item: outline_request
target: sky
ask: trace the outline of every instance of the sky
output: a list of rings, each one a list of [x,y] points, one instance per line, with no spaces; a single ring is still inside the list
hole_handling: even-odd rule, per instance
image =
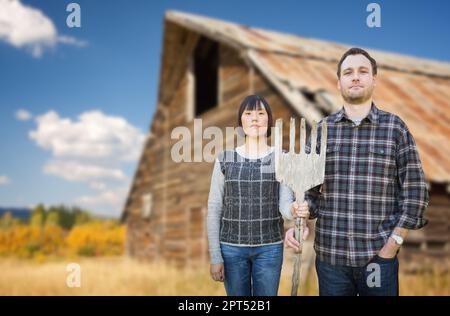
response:
[[[32,207],[38,203],[75,205],[87,208],[97,215],[116,217],[121,213],[156,105],[158,88],[164,13],[168,10],[177,10],[229,21],[250,26],[370,48],[450,62],[450,2],[445,0],[423,1],[404,1],[400,0],[378,1],[347,0],[343,1],[324,0],[308,1],[245,1],[229,0],[225,1],[187,0],[178,1],[120,0],[92,0],[80,1],[48,0],[44,1],[0,0],[0,207]],[[379,3],[381,10],[381,27],[369,28],[366,23],[367,5],[372,2]],[[70,28],[66,22],[69,13],[66,9],[71,2],[79,4],[81,26]]]

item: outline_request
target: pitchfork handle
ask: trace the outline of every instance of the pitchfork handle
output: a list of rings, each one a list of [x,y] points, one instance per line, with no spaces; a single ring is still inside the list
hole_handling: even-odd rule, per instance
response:
[[[295,239],[299,242],[299,252],[295,255],[294,269],[292,277],[292,281],[291,296],[297,296],[299,283],[300,273],[301,261],[301,257],[303,244],[304,222],[304,218],[296,218],[295,223],[294,235]],[[303,202],[304,195],[296,194],[297,202]]]

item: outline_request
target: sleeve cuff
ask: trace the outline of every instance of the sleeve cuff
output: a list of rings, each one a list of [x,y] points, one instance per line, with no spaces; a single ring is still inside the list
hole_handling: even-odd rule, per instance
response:
[[[421,228],[425,226],[428,222],[428,220],[422,217],[415,217],[408,215],[402,214],[404,215],[401,215],[399,220],[397,224],[397,227],[399,227],[412,230],[416,230]]]
[[[220,249],[218,250],[210,251],[210,260],[211,264],[216,264],[223,263],[223,259],[221,254],[221,250]]]

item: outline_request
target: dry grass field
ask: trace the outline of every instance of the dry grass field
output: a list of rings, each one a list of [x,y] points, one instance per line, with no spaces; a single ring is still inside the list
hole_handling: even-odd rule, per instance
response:
[[[207,265],[198,265],[194,268],[187,268],[180,270],[167,263],[148,263],[140,262],[124,257],[104,257],[98,258],[63,260],[55,260],[40,262],[8,258],[0,259],[0,295],[153,295],[185,295],[202,296],[225,295],[223,284],[214,282],[210,279]],[[401,272],[400,279],[401,286],[400,295],[450,295],[450,272],[446,270],[439,271],[431,270],[412,274]],[[66,267],[69,262],[77,262],[81,268],[81,286],[71,288],[66,285],[67,272]],[[312,276],[302,290],[301,295],[318,295],[317,282],[314,270],[312,269]],[[290,295],[290,273],[284,268],[279,293],[281,295]]]

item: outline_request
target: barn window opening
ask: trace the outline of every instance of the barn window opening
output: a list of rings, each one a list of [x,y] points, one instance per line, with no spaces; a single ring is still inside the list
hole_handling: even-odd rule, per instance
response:
[[[218,77],[219,55],[219,47],[217,42],[210,40],[205,37],[201,37],[199,40],[194,52],[194,61],[195,91],[194,95],[195,99],[195,115],[196,117],[216,106],[218,101]]]

